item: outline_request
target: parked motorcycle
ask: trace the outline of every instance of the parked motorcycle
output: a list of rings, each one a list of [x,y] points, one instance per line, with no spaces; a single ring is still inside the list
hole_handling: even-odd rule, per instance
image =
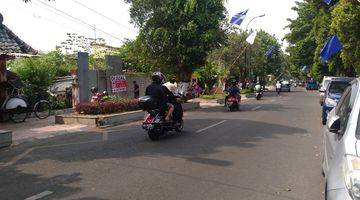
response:
[[[227,108],[228,108],[230,112],[237,111],[239,110],[240,106],[241,99],[236,98],[235,96],[229,95],[226,101]]]
[[[98,92],[98,89],[96,87],[92,87],[90,91],[91,91],[92,95],[91,99],[91,103],[100,103],[104,102],[104,97],[107,97],[108,95],[107,91],[103,91],[102,93]]]
[[[168,122],[165,119],[165,113],[162,113],[160,109],[156,109],[158,107],[155,102],[152,98],[148,96],[144,96],[144,97],[139,98],[139,107],[145,111],[146,111],[146,114],[145,119],[142,125],[142,128],[147,131],[149,138],[154,141],[158,140],[169,132],[171,131],[175,131],[179,133],[183,130],[184,123],[182,119],[182,112],[179,117],[178,115],[178,120],[174,120],[174,119]]]

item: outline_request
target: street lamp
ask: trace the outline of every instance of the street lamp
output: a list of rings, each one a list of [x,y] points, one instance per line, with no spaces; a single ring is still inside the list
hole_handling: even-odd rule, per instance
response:
[[[246,31],[248,31],[249,26],[255,19],[264,17],[267,15],[263,14],[261,15],[259,15],[252,18],[248,23],[246,27]],[[245,47],[245,56],[244,54],[245,58],[245,68],[249,68],[247,66],[248,59],[247,58],[247,47]],[[252,75],[251,70],[249,70],[250,74],[251,77]]]
[[[249,26],[251,22],[258,18],[261,18],[267,16],[265,14],[261,14],[263,15],[256,16],[251,19],[248,23],[246,27],[246,31],[247,31]]]

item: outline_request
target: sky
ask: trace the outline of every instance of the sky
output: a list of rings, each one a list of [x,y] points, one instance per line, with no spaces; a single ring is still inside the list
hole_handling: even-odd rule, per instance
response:
[[[25,3],[21,0],[0,0],[0,12],[4,18],[4,24],[8,27],[23,40],[34,48],[44,52],[54,50],[55,46],[66,40],[66,33],[76,33],[88,37],[100,37],[105,39],[107,44],[116,47],[120,47],[126,39],[134,39],[138,33],[137,27],[130,23],[129,9],[129,5],[122,0],[58,0],[49,2],[42,0],[33,0],[29,3]],[[227,0],[226,7],[228,11],[229,17],[237,13],[249,9],[246,19],[240,27],[244,29],[251,18],[263,14],[267,16],[254,20],[248,27],[252,29],[262,29],[277,37],[280,41],[287,32],[284,28],[288,23],[286,18],[296,18],[296,13],[290,9],[295,5],[295,0],[278,0],[274,1],[264,0]],[[106,18],[95,13],[94,11],[103,14]],[[80,22],[76,21],[72,16],[82,21]]]

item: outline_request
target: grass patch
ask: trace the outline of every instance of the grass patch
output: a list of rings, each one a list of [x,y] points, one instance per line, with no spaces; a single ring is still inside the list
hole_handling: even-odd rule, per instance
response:
[[[225,94],[213,94],[211,95],[201,95],[201,98],[204,99],[208,100],[217,99],[221,99],[225,98]]]
[[[241,89],[241,94],[242,94],[246,95],[251,93],[254,91],[250,89],[243,89],[242,91]]]

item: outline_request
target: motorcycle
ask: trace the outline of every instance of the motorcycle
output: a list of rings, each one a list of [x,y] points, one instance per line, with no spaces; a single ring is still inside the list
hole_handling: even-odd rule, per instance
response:
[[[91,89],[92,95],[90,102],[93,103],[103,103],[108,95],[107,91],[104,91],[101,93],[96,90]]]
[[[158,107],[151,97],[147,96],[146,96],[139,98],[139,107],[145,111],[146,111],[145,119],[142,125],[142,128],[146,131],[147,131],[149,138],[153,141],[159,140],[162,136],[166,135],[168,132],[173,131],[180,133],[182,132],[184,125],[184,123],[182,119],[182,112],[179,117],[178,115],[178,120],[174,120],[174,116],[171,121],[167,122],[165,119],[165,113],[162,113],[160,109],[156,108]]]
[[[227,108],[228,108],[230,112],[237,111],[239,110],[240,106],[241,99],[239,99],[232,95],[229,95],[226,101]]]
[[[261,91],[256,91],[255,94],[256,99],[259,100],[262,98],[263,94],[263,92]]]

